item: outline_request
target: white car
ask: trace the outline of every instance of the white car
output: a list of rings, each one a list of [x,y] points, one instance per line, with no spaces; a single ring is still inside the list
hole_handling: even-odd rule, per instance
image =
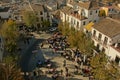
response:
[[[49,31],[53,31],[57,30],[57,27],[52,27],[54,28],[50,28]]]

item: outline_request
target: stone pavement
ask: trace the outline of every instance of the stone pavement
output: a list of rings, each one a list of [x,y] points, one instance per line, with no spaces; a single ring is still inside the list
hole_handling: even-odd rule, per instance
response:
[[[65,74],[65,70],[63,66],[63,61],[65,60],[64,58],[59,55],[61,54],[59,54],[54,53],[53,55],[53,50],[48,48],[45,48],[41,49],[40,46],[41,42],[50,37],[52,35],[47,34],[43,34],[39,35],[35,33],[32,34],[36,37],[34,39],[36,40],[31,41],[31,45],[27,48],[28,47],[22,46],[24,47],[23,49],[25,50],[25,47],[26,49],[22,55],[21,62],[21,64],[22,70],[26,72],[33,72],[31,71],[35,70],[37,61],[40,59],[45,59],[43,58],[47,59],[51,59],[52,62],[57,65],[57,70],[61,71],[60,70],[62,69]],[[73,73],[75,70],[74,66],[75,64],[74,62],[66,60],[67,66],[69,70],[69,73],[73,74],[73,76],[68,78],[70,79],[68,80],[89,80],[88,77],[84,77],[80,75],[74,75]],[[52,80],[51,77],[51,75],[46,74],[42,76],[41,75],[39,79],[36,79],[36,78],[33,80]],[[43,68],[40,69],[45,72],[46,71],[49,69]],[[33,50],[37,50],[37,51],[34,55],[32,52]],[[63,78],[61,79],[59,80],[66,80]]]
[[[32,33],[34,36],[33,40],[32,38],[29,45],[27,45],[21,44],[22,48],[22,52],[21,56],[20,65],[23,72],[29,72],[36,68],[36,64],[39,59],[45,60],[44,59],[44,58],[41,53],[42,53],[41,50],[38,50],[37,54],[36,52],[34,57],[34,54],[31,52],[37,49],[38,47],[37,48],[38,44],[39,44],[45,39],[49,37],[49,35],[44,33],[45,34],[38,35],[40,34]]]
[[[65,73],[65,68],[63,66],[63,61],[66,59],[61,56],[59,55],[61,54],[54,53],[53,55],[53,51],[50,49],[45,48],[47,49],[42,49],[43,55],[46,57],[44,58],[51,59],[51,61],[55,63],[57,65],[57,69],[59,72],[62,68],[63,72],[64,73]],[[68,67],[70,75],[71,73],[72,75],[72,77],[67,78],[70,80],[89,80],[89,78],[88,77],[84,77],[80,75],[74,75],[75,67],[74,68],[75,62],[67,60],[66,61],[67,64],[65,65]],[[44,71],[45,69],[46,68],[43,69]],[[47,70],[48,69],[46,69],[46,70]],[[64,74],[64,75],[65,75],[66,74]],[[50,78],[50,75],[49,76]]]

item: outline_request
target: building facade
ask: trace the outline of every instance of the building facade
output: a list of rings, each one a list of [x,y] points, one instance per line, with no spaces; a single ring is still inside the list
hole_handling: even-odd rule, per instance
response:
[[[84,26],[91,22],[98,22],[99,20],[99,14],[98,16],[99,12],[99,7],[95,1],[89,1],[81,2],[83,1],[75,2],[73,0],[69,0],[67,4],[67,6],[63,7],[61,10],[60,14],[62,22],[63,22],[67,21],[70,25],[74,27],[75,29],[80,30],[80,28],[84,28],[82,27]]]
[[[92,39],[94,42],[95,47],[96,45],[96,51],[100,52],[101,51],[102,51],[108,56],[110,60],[117,60],[118,64],[120,61],[120,21],[110,18],[106,18],[102,20],[97,23],[92,27],[92,32],[91,30],[92,35]]]

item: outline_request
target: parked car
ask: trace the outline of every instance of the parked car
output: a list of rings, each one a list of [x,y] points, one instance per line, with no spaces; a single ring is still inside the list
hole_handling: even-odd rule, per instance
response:
[[[57,30],[57,27],[53,27],[48,30],[51,31],[51,32]]]

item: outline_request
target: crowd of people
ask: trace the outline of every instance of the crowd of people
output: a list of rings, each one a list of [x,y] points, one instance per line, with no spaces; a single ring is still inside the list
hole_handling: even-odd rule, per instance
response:
[[[62,35],[60,32],[56,32],[58,33],[55,33],[52,37],[47,40],[48,44],[50,44],[50,47],[48,47],[53,49],[55,53],[58,53],[59,51],[63,51],[59,54],[61,54],[61,56],[68,60],[73,61],[74,61],[75,65],[74,64],[75,68],[75,74],[79,74],[85,76],[85,77],[89,77],[92,76],[91,68],[92,69],[90,66],[90,60],[91,56],[88,56],[80,52],[80,50],[78,48],[74,49],[67,50],[71,47],[68,46],[70,46],[68,42],[67,41],[67,37]],[[68,71],[67,65],[65,64],[67,64],[66,60],[63,61],[63,65],[65,68],[66,74],[67,76],[69,72]],[[80,70],[80,74],[79,72]]]
[[[67,41],[67,37],[62,35],[60,32],[58,32],[53,35],[53,36],[48,39],[47,39],[46,43],[49,44],[49,48],[50,48],[55,52],[53,52],[54,54],[52,55],[56,54],[60,54],[62,58],[63,57],[64,58],[63,62],[63,66],[64,70],[62,69],[58,71],[56,67],[54,65],[50,59],[45,60],[45,62],[43,63],[39,60],[38,59],[37,66],[39,68],[43,67],[47,68],[47,71],[44,73],[52,75],[51,78],[54,80],[55,80],[62,76],[63,77],[69,77],[73,75],[80,75],[84,77],[89,77],[89,80],[95,80],[91,77],[92,75],[91,69],[93,69],[90,66],[90,56],[84,55],[83,52],[82,54],[78,48],[72,49],[70,49],[70,45]],[[73,65],[75,69],[73,73],[72,75],[69,70],[70,70],[70,69],[67,64],[68,64],[67,62],[68,60],[73,62],[74,63]],[[44,45],[44,44],[43,42],[41,45],[41,49]]]

